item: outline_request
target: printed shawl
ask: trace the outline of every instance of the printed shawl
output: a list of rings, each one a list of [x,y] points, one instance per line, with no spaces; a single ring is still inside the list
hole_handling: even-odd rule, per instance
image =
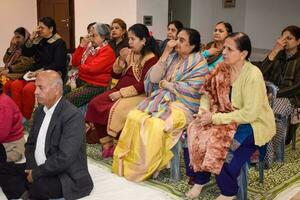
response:
[[[219,125],[210,124],[204,126],[198,123],[196,119],[188,126],[188,145],[190,157],[190,165],[195,172],[202,171],[210,172],[219,175],[231,145],[233,141],[233,137],[237,128],[237,124],[235,123]],[[210,112],[215,113],[225,113],[232,112],[234,109],[230,101],[230,67],[220,62],[215,69],[210,74],[206,76],[205,84],[200,88],[200,93],[208,96],[210,100]]]
[[[208,67],[206,61],[201,54],[197,53],[193,53],[188,56],[183,63],[179,66],[176,72],[176,68],[179,58],[177,52],[169,56],[167,63],[166,72],[163,79],[174,84],[174,94],[167,89],[159,88],[157,83],[151,83],[149,76],[150,70],[144,82],[147,98],[142,102],[138,105],[138,109],[145,112],[149,113],[151,116],[160,118],[164,120],[168,118],[171,113],[171,108],[167,105],[171,102],[179,102],[183,104],[187,109],[193,113],[197,112],[199,104],[200,95],[198,91],[200,87],[204,82],[204,77],[208,72]]]
[[[18,58],[22,55],[22,48],[20,47],[15,47],[11,53],[9,57],[5,62],[5,68],[7,68],[15,63]],[[25,38],[24,36],[25,42],[29,39],[30,35],[30,34],[25,28]]]

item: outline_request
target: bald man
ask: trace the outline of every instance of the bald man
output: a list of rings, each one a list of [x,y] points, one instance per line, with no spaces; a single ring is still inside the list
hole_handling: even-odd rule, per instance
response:
[[[0,166],[0,185],[8,199],[14,199],[26,196],[35,199],[52,199],[56,198],[77,199],[89,195],[93,187],[93,183],[87,168],[87,160],[85,152],[84,119],[79,110],[74,106],[62,97],[63,91],[63,83],[60,76],[57,72],[50,70],[39,73],[35,82],[36,86],[35,95],[40,105],[35,111],[33,125],[25,147],[26,164],[12,164],[4,166]]]

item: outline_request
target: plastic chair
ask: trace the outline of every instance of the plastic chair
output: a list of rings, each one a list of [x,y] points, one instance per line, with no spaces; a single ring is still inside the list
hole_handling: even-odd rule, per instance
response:
[[[72,58],[72,54],[68,53],[67,54],[66,63],[66,67],[67,71],[66,75],[63,81],[65,85],[66,81],[67,83],[68,77],[68,73],[70,69],[70,63]]]
[[[247,200],[248,180],[249,163],[245,163],[241,170],[240,175],[238,178],[239,190],[237,195],[237,199],[240,200]],[[262,185],[264,181],[265,156],[266,156],[267,147],[268,143],[259,148],[259,160],[258,164],[259,176],[259,181]],[[274,104],[274,101],[277,95],[278,88],[274,84],[270,82],[266,82],[267,91],[271,108],[273,108]],[[284,147],[284,140],[283,142],[283,149]],[[282,148],[282,145],[279,147]]]
[[[170,175],[171,179],[176,181],[180,180],[181,177],[180,172],[180,157],[182,148],[182,144],[180,138],[179,140],[176,144],[172,149],[173,154],[173,158],[171,160]]]
[[[297,131],[295,130],[292,135],[292,150],[296,150],[296,135]]]

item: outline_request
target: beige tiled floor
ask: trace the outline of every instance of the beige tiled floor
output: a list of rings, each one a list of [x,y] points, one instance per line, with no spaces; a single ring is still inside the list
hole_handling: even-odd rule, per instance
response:
[[[300,191],[292,197],[291,200],[300,200]]]
[[[300,192],[300,183],[297,183],[299,184],[294,184],[296,185],[292,186],[281,193],[277,195],[277,197],[273,200],[290,200]],[[293,200],[295,200],[297,199],[294,198]],[[300,198],[298,199],[300,200]]]
[[[92,177],[94,184],[94,188],[90,195],[81,200],[97,200],[101,199],[106,200],[167,200],[178,199],[175,197],[171,197],[168,193],[149,187],[148,185],[135,183],[127,180],[116,175],[111,173],[107,168],[98,164],[91,160],[89,160],[88,164],[90,173]],[[5,196],[0,187],[0,200],[6,200]]]

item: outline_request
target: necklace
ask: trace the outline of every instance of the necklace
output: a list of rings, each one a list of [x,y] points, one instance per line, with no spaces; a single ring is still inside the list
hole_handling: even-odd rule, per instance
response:
[[[141,66],[142,56],[140,55],[133,54],[131,57],[130,61],[130,65],[128,65],[132,67],[132,70],[136,79],[136,80],[140,81],[141,79],[143,66]]]
[[[287,54],[287,59],[291,58],[295,53],[287,53],[286,56]]]
[[[293,50],[288,52],[286,50],[286,55],[287,59],[291,58],[293,56],[297,53],[297,49],[296,51]]]

